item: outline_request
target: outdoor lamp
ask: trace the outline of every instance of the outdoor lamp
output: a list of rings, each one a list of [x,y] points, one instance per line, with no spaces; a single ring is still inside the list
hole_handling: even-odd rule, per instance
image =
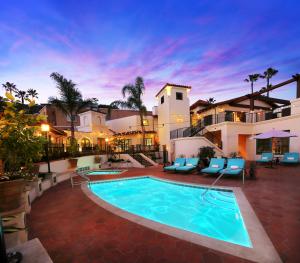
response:
[[[45,145],[46,160],[47,162],[48,169],[48,173],[51,173],[50,165],[49,154],[49,148],[48,133],[50,131],[50,127],[49,124],[44,123],[42,124],[41,125],[41,131],[46,133],[46,137],[47,141]]]
[[[50,128],[49,124],[41,124],[41,128],[42,132],[49,132],[50,130]]]

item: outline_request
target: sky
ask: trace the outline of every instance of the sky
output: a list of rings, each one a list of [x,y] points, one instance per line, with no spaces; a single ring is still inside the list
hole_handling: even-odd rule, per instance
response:
[[[98,98],[100,103],[107,104],[117,99],[122,99],[121,90],[124,85],[133,82],[137,76],[143,76],[147,90],[144,96],[145,103],[149,109],[156,104],[155,95],[166,82],[193,86],[190,95],[191,103],[197,100],[213,97],[218,101],[250,93],[250,85],[243,80],[250,74],[261,73],[268,67],[276,68],[280,72],[271,80],[274,84],[289,79],[294,73],[300,73],[300,0],[244,1],[223,0],[213,1],[209,0],[131,1],[111,1],[91,0],[87,1],[41,0],[6,1],[0,0],[0,84],[8,81],[16,84],[19,89],[25,90],[32,88],[38,90],[40,103],[47,102],[49,96],[57,96],[55,84],[49,76],[53,72],[58,72],[76,83],[84,98]],[[295,83],[272,94],[272,96],[289,99],[295,97]],[[255,85],[255,91],[265,85],[265,80],[261,79]]]

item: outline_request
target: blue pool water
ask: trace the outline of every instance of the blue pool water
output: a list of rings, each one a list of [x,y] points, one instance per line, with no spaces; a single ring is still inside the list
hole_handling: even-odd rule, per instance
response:
[[[119,174],[123,172],[122,170],[99,170],[95,171],[92,171],[87,173],[87,175],[113,175],[111,174],[115,175]]]
[[[90,185],[91,191],[99,197],[109,203],[119,208],[148,219],[164,224],[181,229],[228,242],[247,247],[252,247],[251,241],[244,223],[233,191],[219,190],[209,190],[202,199],[201,195],[207,188],[194,187],[181,184],[177,184],[148,177],[144,177],[136,179],[122,180],[94,183]]]

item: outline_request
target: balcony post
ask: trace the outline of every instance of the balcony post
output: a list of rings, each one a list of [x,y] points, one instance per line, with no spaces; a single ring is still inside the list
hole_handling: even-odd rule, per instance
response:
[[[300,77],[298,77],[297,80],[297,87],[296,98],[300,98]]]

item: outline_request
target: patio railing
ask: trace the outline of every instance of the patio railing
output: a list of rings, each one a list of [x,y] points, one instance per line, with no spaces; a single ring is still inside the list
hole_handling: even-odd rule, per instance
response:
[[[194,136],[198,134],[206,127],[211,125],[225,122],[248,123],[254,123],[274,119],[289,116],[291,115],[291,110],[290,106],[283,106],[285,107],[278,108],[272,111],[245,112],[237,111],[226,111],[215,114],[208,115],[199,120],[196,125],[191,126],[170,131],[170,138],[173,139],[184,137],[190,137]]]

